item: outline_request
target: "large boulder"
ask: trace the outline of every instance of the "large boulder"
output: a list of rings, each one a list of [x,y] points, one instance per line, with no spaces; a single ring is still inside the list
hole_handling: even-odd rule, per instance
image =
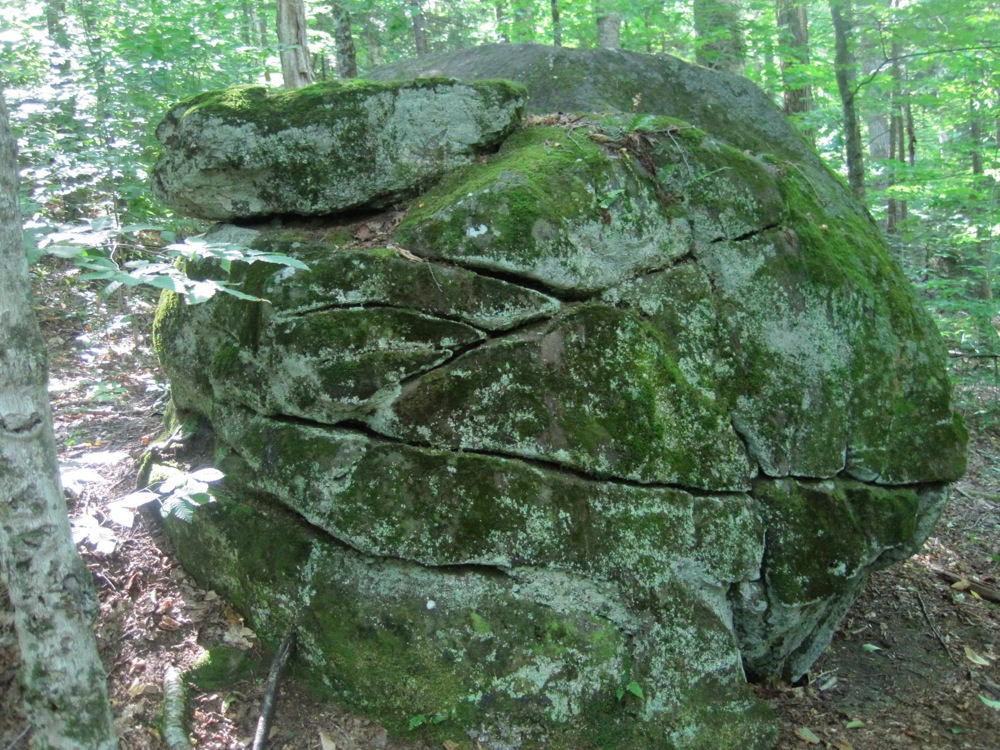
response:
[[[154,171],[152,192],[158,200],[182,214],[209,220],[226,220],[287,214],[324,215],[336,211],[384,206],[432,182],[448,170],[494,150],[518,122],[525,101],[525,89],[505,81],[465,83],[444,79],[427,79],[401,84],[362,82],[326,82],[291,91],[246,85],[202,94],[175,105],[156,130],[163,149]]]
[[[867,215],[753,86],[673,61],[607,51],[558,51],[510,45],[457,56],[515,68],[538,54],[544,72],[575,59],[594,90],[627,89],[633,81],[616,79],[623,64],[648,76],[700,81],[692,116],[726,108],[725,122],[705,128],[657,113],[547,114],[509,136],[496,155],[456,170],[408,204],[404,215],[216,228],[209,238],[305,260],[311,271],[236,263],[231,278],[263,304],[222,296],[193,307],[166,293],[155,325],[156,345],[179,411],[200,415],[216,439],[217,465],[227,474],[221,501],[169,526],[185,566],[230,597],[267,640],[298,628],[301,657],[318,681],[346,705],[376,715],[395,731],[420,724],[439,739],[478,740],[492,748],[768,748],[776,741],[775,721],[746,687],[746,677],[798,679],[817,658],[872,570],[912,554],[927,537],[965,460],[965,431],[952,406],[941,341]],[[582,111],[608,107],[567,80],[565,98]],[[188,264],[190,274],[223,278],[222,269],[204,261]],[[732,110],[734,89],[748,112],[745,123]]]

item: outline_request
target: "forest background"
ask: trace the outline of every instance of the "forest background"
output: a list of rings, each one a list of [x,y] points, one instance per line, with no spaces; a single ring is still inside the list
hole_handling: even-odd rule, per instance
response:
[[[383,62],[490,42],[535,42],[573,47],[615,46],[639,52],[669,54],[751,78],[789,114],[835,171],[841,171],[884,229],[895,256],[920,289],[948,340],[955,376],[996,384],[1000,341],[997,332],[997,238],[1000,233],[1000,8],[990,0],[651,0],[482,2],[478,0],[372,1],[133,0],[126,4],[104,0],[0,0],[0,67],[20,156],[23,212],[33,262],[45,253],[74,258],[90,276],[104,276],[113,289],[142,282],[171,287],[180,284],[165,268],[162,248],[203,228],[164,210],[150,199],[148,176],[156,156],[155,125],[171,103],[205,90],[246,83],[282,84],[278,19],[304,12],[307,38],[307,58],[313,80],[358,76]],[[992,403],[968,404],[972,413],[993,421]]]
[[[148,180],[156,155],[155,126],[172,103],[205,90],[246,83],[288,84],[361,75],[383,63],[490,42],[535,42],[572,47],[616,47],[641,52],[670,54],[751,79],[773,98],[868,207],[905,272],[918,287],[946,338],[961,405],[974,430],[996,433],[999,425],[1000,351],[997,262],[1000,227],[1000,33],[1000,11],[992,0],[760,0],[480,2],[470,0],[398,2],[345,1],[155,0],[0,0],[0,75],[18,148],[26,248],[37,279],[58,263],[66,284],[95,289],[126,312],[113,320],[140,328],[149,320],[129,320],[132,287],[159,287],[203,295],[217,290],[194,289],[171,261],[206,226],[172,214],[151,200]],[[94,379],[88,396],[93,402],[116,395],[119,385]],[[45,294],[60,294],[50,282]],[[86,539],[100,546],[100,534]]]

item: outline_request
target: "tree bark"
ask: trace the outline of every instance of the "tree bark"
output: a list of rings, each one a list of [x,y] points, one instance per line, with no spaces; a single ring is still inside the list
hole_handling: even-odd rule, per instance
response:
[[[608,13],[596,16],[597,34],[597,46],[601,48],[610,49],[621,49],[620,32],[621,16],[617,13]]]
[[[511,39],[510,19],[507,12],[507,4],[504,2],[496,2],[494,5],[494,14],[498,40],[502,43],[509,43]]]
[[[34,732],[32,746],[37,749],[70,750],[110,750],[118,746],[107,690],[107,677],[99,658],[92,627],[98,607],[91,575],[75,552],[59,478],[47,385],[47,356],[32,306],[19,207],[16,155],[5,102],[0,91],[0,564],[14,609],[20,655],[26,713]]]
[[[831,0],[830,6],[835,38],[835,74],[842,107],[846,147],[846,160],[849,184],[855,196],[862,201],[865,196],[865,183],[863,149],[859,122],[855,105],[855,93],[853,88],[856,77],[856,69],[854,57],[849,43],[853,29],[852,7],[850,0]]]
[[[776,9],[777,24],[782,35],[781,70],[783,85],[783,107],[785,114],[791,116],[805,114],[813,109],[812,90],[810,85],[800,83],[793,72],[796,67],[810,65],[810,55],[807,7],[803,0],[777,0]]]
[[[551,0],[551,16],[553,32],[553,45],[556,47],[562,47],[562,35],[559,11],[558,0]]]
[[[428,54],[428,49],[426,31],[426,21],[420,0],[413,0],[410,4],[410,8],[414,39],[416,56],[424,56]]]
[[[353,39],[350,15],[339,0],[332,0],[330,7],[330,12],[333,20],[334,36],[336,50],[337,70],[340,78],[355,78],[358,74],[356,58],[356,49]]]
[[[695,31],[699,39],[699,43],[696,53],[696,62],[706,67],[739,75],[743,75],[746,63],[746,53],[738,0],[693,0],[693,16]]]
[[[277,21],[277,31],[279,42],[279,52],[282,69],[284,87],[290,89],[298,88],[311,84],[313,80],[307,42],[306,15],[304,0],[278,0]]]

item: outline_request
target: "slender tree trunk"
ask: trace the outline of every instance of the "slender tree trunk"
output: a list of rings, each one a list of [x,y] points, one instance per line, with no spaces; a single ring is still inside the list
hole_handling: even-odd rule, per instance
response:
[[[969,95],[968,114],[971,170],[973,177],[973,188],[983,194],[983,205],[989,205],[989,191],[992,186],[993,180],[985,176],[982,148],[983,142],[983,130],[981,122],[981,109],[975,95],[976,84],[970,84],[974,92]],[[975,280],[973,295],[980,300],[988,301],[993,299],[992,288],[992,254],[988,252],[990,231],[981,218],[976,221],[976,239],[972,262],[977,267],[973,273]]]
[[[255,24],[258,35],[261,65],[265,82],[271,84],[271,72],[268,66],[268,53],[269,43],[266,22],[266,15],[258,10],[255,11]]]
[[[891,145],[890,164],[894,166],[889,175],[890,184],[896,184],[899,170],[895,165],[907,163],[906,131],[905,114],[909,104],[909,93],[906,89],[906,73],[901,61],[903,50],[898,38],[894,34],[891,48],[894,61],[891,68],[892,90],[892,109],[890,117]],[[894,235],[898,233],[900,225],[905,221],[907,212],[907,202],[902,199],[890,197],[887,202],[887,234]]]
[[[249,47],[252,43],[253,36],[254,19],[251,5],[249,0],[240,0],[240,41],[244,46]]]
[[[355,78],[358,74],[356,58],[356,48],[353,40],[351,20],[350,15],[339,0],[332,0],[330,4],[330,12],[333,22],[333,32],[336,50],[337,70],[340,78]]]
[[[809,66],[810,56],[807,7],[804,0],[777,0],[776,9],[777,25],[782,36],[781,69],[783,85],[783,108],[786,115],[793,116],[809,113],[813,108],[812,89],[810,85],[801,83],[794,74],[795,68]],[[811,131],[808,137],[813,138]]]
[[[410,4],[410,8],[416,55],[423,56],[428,54],[428,48],[426,32],[426,20],[420,0],[413,0]]]
[[[14,609],[20,654],[26,713],[33,729],[32,746],[37,749],[70,750],[110,750],[118,746],[107,693],[107,677],[99,658],[92,627],[98,607],[91,575],[75,552],[59,477],[48,393],[46,352],[33,310],[22,233],[17,182],[17,162],[5,104],[0,91],[0,564]]]
[[[362,17],[361,28],[361,35],[364,40],[367,53],[367,66],[369,70],[382,64],[383,60],[381,37],[380,31],[373,21],[371,14],[366,14]]]
[[[850,47],[850,41],[853,30],[853,24],[851,0],[831,0],[830,6],[835,38],[835,73],[843,114],[846,148],[846,161],[848,173],[848,181],[855,196],[862,201],[865,196],[865,184],[863,148],[858,117],[856,110],[854,84],[856,77],[856,69],[854,57]]]
[[[703,66],[739,75],[743,75],[746,64],[746,53],[742,30],[742,25],[738,0],[693,0],[693,16],[695,31],[700,40],[696,52],[696,61]]]
[[[553,33],[553,45],[556,47],[562,47],[562,32],[559,11],[558,0],[551,0],[551,14]]]
[[[508,14],[507,5],[505,2],[495,2],[493,6],[498,40],[502,43],[509,43],[511,40],[511,25],[510,18]]]
[[[278,0],[277,21],[277,31],[279,42],[279,52],[281,61],[284,87],[290,89],[300,88],[312,83],[313,79],[307,41],[306,15],[304,0]]]
[[[65,0],[46,0],[45,13],[48,35],[64,55],[54,63],[57,73],[61,76],[67,76],[71,68],[71,63],[68,54],[71,47],[71,43],[66,25],[66,9]]]
[[[597,36],[597,46],[606,49],[621,49],[620,32],[621,16],[617,13],[608,13],[596,16]]]

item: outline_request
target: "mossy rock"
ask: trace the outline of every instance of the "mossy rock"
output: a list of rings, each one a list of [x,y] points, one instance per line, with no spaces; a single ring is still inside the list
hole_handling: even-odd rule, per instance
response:
[[[228,500],[196,511],[195,524],[168,523],[185,566],[232,600],[270,644],[297,626],[305,673],[348,706],[373,714],[396,732],[414,725],[437,740],[526,748],[766,748],[775,742],[774,719],[747,692],[744,672],[763,680],[800,677],[820,654],[872,570],[911,555],[928,536],[965,461],[966,431],[953,407],[941,340],[863,209],[751,84],[671,61],[647,60],[646,80],[700,87],[693,104],[650,92],[641,109],[631,80],[576,81],[574,70],[630,70],[645,58],[625,53],[547,50],[529,46],[440,58],[451,74],[497,59],[544,102],[606,102],[619,112],[545,116],[507,136],[496,153],[455,168],[390,217],[365,217],[382,235],[358,241],[351,215],[216,229],[209,238],[304,260],[309,272],[261,263],[187,263],[194,277],[227,278],[264,303],[221,296],[195,307],[165,293],[155,323],[155,344],[180,413],[198,413],[213,429]],[[509,58],[519,50],[542,66],[521,77]],[[562,100],[536,88],[557,79],[566,82]]]
[[[446,78],[408,82],[330,81],[290,91],[258,86],[242,86],[201,94],[176,105],[156,130],[163,149],[154,171],[154,197],[175,211],[198,218],[213,220],[247,219],[278,214],[321,215],[340,210],[385,206],[440,177],[444,172],[494,150],[519,121],[526,97],[522,87],[503,81],[463,84]]]

